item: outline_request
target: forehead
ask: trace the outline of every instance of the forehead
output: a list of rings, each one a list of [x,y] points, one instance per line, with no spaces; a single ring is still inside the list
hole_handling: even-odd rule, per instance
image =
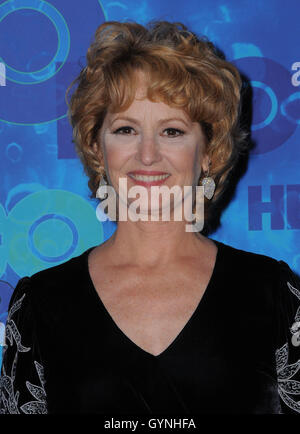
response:
[[[182,109],[168,104],[163,101],[162,97],[156,95],[154,100],[148,99],[147,93],[149,80],[151,80],[147,74],[141,71],[136,71],[134,76],[135,78],[135,92],[134,97],[130,105],[124,109],[119,110],[112,112],[108,110],[107,114],[110,119],[117,117],[121,114],[127,114],[134,113],[138,116],[144,116],[148,115],[152,117],[158,117],[162,116],[175,117],[184,119],[188,123],[192,123],[190,117],[186,111]]]
[[[193,123],[187,113],[183,110],[169,105],[160,100],[152,101],[146,97],[141,97],[141,92],[139,95],[138,92],[133,101],[129,107],[124,110],[113,113],[108,113],[110,118],[111,119],[116,118],[123,114],[124,115],[133,115],[138,118],[150,117],[154,119],[166,117],[171,118],[171,117],[183,119],[186,123]]]

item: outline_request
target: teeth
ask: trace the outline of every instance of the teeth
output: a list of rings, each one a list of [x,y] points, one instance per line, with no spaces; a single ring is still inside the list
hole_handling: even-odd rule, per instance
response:
[[[134,175],[131,174],[130,176],[135,179],[138,180],[148,182],[156,181],[160,180],[165,179],[169,176],[168,174],[164,175],[154,176]]]

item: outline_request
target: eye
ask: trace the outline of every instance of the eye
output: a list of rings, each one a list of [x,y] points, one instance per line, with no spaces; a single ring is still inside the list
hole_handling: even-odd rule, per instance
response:
[[[131,130],[133,130],[133,128],[129,126],[123,126],[125,127],[121,127],[114,131],[113,134],[116,134],[129,135]]]
[[[167,136],[172,137],[176,137],[180,136],[184,134],[184,131],[180,130],[181,129],[172,128],[168,128],[163,131],[167,131],[171,132],[171,134],[167,134]]]

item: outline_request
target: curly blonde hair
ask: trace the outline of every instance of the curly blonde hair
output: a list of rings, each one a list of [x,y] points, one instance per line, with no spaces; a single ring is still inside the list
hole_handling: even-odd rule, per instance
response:
[[[105,179],[103,155],[100,143],[97,152],[93,146],[108,109],[113,112],[125,110],[132,104],[136,91],[135,71],[142,70],[151,78],[147,84],[147,97],[152,101],[160,100],[171,106],[183,109],[193,122],[199,122],[207,139],[206,151],[210,160],[210,174],[215,180],[216,188],[213,198],[205,203],[205,220],[209,215],[209,208],[224,192],[228,175],[234,166],[240,154],[245,149],[247,133],[240,125],[242,80],[236,67],[224,59],[218,52],[214,44],[204,36],[198,37],[180,22],[152,21],[145,26],[132,22],[108,21],[99,26],[95,33],[95,37],[87,52],[87,65],[67,89],[66,98],[73,85],[79,83],[68,102],[68,116],[73,129],[73,139],[77,153],[83,164],[84,169],[89,179],[88,184],[91,191],[90,197],[94,199],[102,175]]]

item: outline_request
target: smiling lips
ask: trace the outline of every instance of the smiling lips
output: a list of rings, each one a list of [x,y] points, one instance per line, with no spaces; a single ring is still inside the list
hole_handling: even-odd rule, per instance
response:
[[[137,171],[129,172],[128,175],[137,185],[142,185],[147,187],[152,185],[154,186],[163,184],[165,181],[170,175],[170,174],[164,172],[152,171],[144,171],[140,170],[142,171]]]

